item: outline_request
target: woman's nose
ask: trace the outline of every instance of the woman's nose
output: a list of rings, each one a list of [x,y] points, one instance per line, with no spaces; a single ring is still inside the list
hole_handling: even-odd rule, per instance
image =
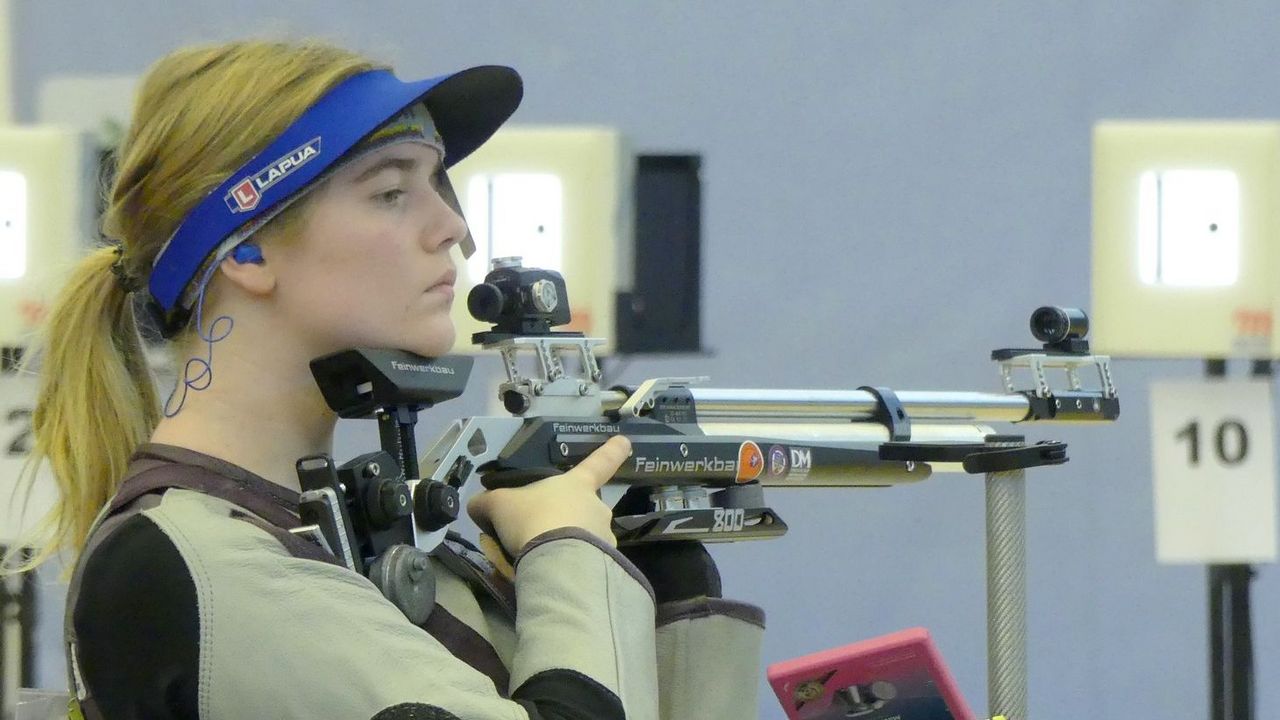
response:
[[[462,241],[468,232],[468,227],[460,212],[437,194],[430,214],[432,218],[426,223],[422,237],[425,249],[432,253],[448,249]]]

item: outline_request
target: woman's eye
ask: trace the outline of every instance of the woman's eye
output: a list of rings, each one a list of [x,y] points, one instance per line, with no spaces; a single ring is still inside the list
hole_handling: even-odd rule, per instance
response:
[[[387,205],[394,205],[398,204],[405,194],[404,190],[398,188],[379,193],[374,198],[381,203]]]

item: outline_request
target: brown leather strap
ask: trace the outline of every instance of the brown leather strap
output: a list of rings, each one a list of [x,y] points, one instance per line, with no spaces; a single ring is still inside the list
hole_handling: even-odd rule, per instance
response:
[[[453,655],[490,678],[499,694],[504,698],[508,696],[510,680],[509,671],[491,644],[474,629],[464,623],[441,606],[437,604],[421,627],[444,646]]]
[[[452,533],[437,548],[433,554],[451,571],[477,589],[482,591],[496,602],[510,621],[514,622],[516,615],[516,597],[514,585],[499,573],[478,550],[457,538],[452,537]]]
[[[109,506],[108,514],[114,514],[144,495],[172,488],[186,489],[220,498],[245,509],[266,521],[282,528],[296,527],[299,523],[297,515],[281,502],[254,490],[243,481],[227,477],[198,466],[176,464],[163,460],[144,458],[135,461],[134,469],[123,482]]]
[[[202,467],[180,464],[160,459],[142,458],[135,461],[133,470],[123,483],[109,506],[108,517],[119,512],[144,496],[174,488],[194,491],[224,500],[248,511],[232,511],[231,517],[248,522],[274,537],[294,557],[325,562],[340,566],[344,566],[333,554],[311,541],[288,531],[300,525],[298,517],[279,500],[256,490],[242,480],[226,477]]]
[[[283,545],[290,555],[296,558],[324,562],[340,567],[346,567],[336,556],[313,541],[272,524],[252,515],[236,511],[232,511],[231,517],[247,522],[262,530],[270,535]]]

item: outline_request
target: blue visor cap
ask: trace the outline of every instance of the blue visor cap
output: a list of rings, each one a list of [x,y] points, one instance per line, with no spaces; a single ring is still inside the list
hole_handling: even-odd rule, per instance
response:
[[[417,82],[403,82],[385,69],[354,75],[333,88],[262,151],[228,178],[191,211],[157,257],[148,282],[154,312],[168,336],[184,323],[189,312],[181,306],[182,295],[205,261],[229,236],[265,216],[269,218],[273,207],[307,187],[362,140],[400,112],[419,101],[424,102],[446,149],[445,168],[458,163],[485,142],[516,109],[522,97],[522,81],[514,69],[500,66],[481,66]]]

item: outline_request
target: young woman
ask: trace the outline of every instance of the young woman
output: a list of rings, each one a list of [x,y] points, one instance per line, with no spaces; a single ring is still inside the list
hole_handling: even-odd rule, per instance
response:
[[[435,550],[436,606],[427,622],[415,626],[368,581],[287,531],[298,524],[297,458],[331,451],[335,421],[307,369],[311,358],[350,347],[390,347],[430,356],[447,352],[453,343],[454,249],[470,242],[444,173],[491,135],[520,102],[521,80],[510,68],[480,67],[420,82],[405,82],[357,55],[325,45],[247,42],[178,51],[156,63],[143,82],[104,220],[104,234],[116,244],[93,251],[76,270],[52,312],[40,360],[43,383],[35,415],[36,459],[49,463],[62,491],[46,553],[62,548],[78,553],[67,610],[68,663],[78,707],[86,718],[543,718],[754,718],[762,612],[721,598],[715,568],[700,546],[651,551],[631,561],[614,547],[609,511],[596,493],[630,452],[625,439],[616,437],[571,472],[521,488],[479,493],[469,504],[470,513],[516,561],[513,584],[497,574],[474,550],[456,538]],[[163,403],[151,383],[134,318],[135,298],[172,340],[185,371],[175,393]]]

